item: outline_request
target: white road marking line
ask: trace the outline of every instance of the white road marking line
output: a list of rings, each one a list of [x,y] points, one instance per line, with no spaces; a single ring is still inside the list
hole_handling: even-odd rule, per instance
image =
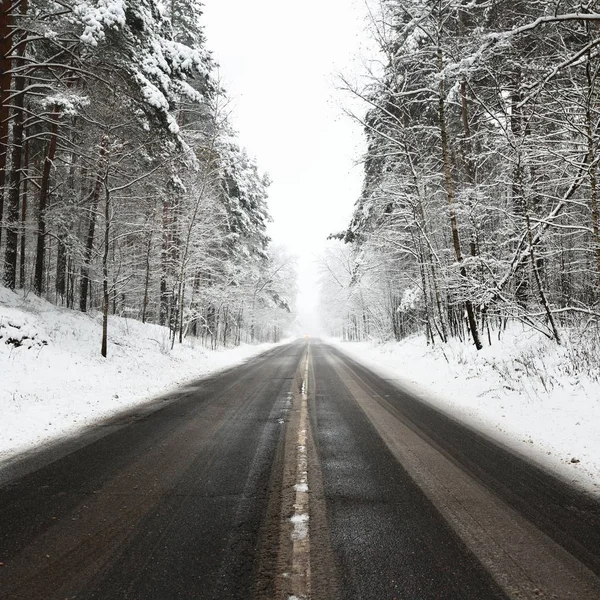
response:
[[[291,589],[292,593],[288,600],[309,600],[311,591],[310,576],[309,510],[308,464],[306,443],[309,424],[308,417],[308,379],[310,347],[307,347],[306,358],[301,393],[300,417],[297,442],[297,471],[295,489],[296,493],[294,507],[294,514],[291,518],[293,529],[291,536],[293,545],[292,550]]]

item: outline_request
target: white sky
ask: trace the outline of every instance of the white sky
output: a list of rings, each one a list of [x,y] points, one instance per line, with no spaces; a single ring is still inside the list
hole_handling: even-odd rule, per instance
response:
[[[348,225],[354,203],[360,194],[362,166],[355,166],[363,151],[363,140],[360,126],[342,113],[341,105],[350,100],[347,94],[336,89],[339,84],[336,74],[357,72],[358,57],[366,37],[366,9],[362,0],[306,0],[294,3],[283,0],[204,0],[204,22],[208,45],[220,66],[220,76],[233,101],[233,125],[239,131],[241,144],[256,158],[261,169],[268,172],[272,179],[269,204],[273,221],[268,231],[275,243],[285,243],[299,258],[300,288],[299,306],[302,320],[309,328],[312,324],[308,315],[315,303],[316,276],[312,258],[322,250],[328,234],[342,230]]]

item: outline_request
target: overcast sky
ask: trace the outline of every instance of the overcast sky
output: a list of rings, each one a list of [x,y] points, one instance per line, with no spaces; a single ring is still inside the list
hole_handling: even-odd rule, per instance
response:
[[[362,0],[306,0],[302,3],[279,0],[204,0],[204,22],[208,44],[220,66],[220,76],[232,100],[232,121],[243,144],[272,179],[269,204],[273,221],[268,232],[276,243],[285,243],[299,258],[301,294],[299,301],[303,319],[308,327],[312,324],[308,314],[315,302],[315,274],[311,262],[313,256],[321,251],[328,234],[345,229],[360,191],[362,170],[356,163],[364,150],[361,127],[344,114],[341,107],[351,99],[338,89],[337,73],[356,73],[360,71],[360,57],[365,39],[366,9]]]

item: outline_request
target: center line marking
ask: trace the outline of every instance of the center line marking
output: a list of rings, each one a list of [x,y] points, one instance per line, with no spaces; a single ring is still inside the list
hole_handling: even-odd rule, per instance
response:
[[[311,591],[310,580],[309,508],[308,464],[306,443],[309,424],[308,417],[308,379],[310,347],[308,345],[306,356],[301,393],[301,400],[300,415],[296,451],[297,473],[296,477],[295,492],[294,514],[291,518],[293,529],[291,535],[293,545],[292,550],[291,595],[288,600],[309,600]]]

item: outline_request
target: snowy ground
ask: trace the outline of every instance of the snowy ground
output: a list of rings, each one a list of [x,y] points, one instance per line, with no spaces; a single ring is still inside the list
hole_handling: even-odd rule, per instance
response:
[[[101,317],[58,308],[30,294],[25,298],[0,286],[0,462],[35,446],[82,429],[108,416],[142,403],[185,382],[240,362],[273,346],[268,344],[211,352],[187,342],[171,351],[166,328],[119,317],[111,317],[109,321],[109,356],[104,360],[100,355]]]
[[[0,287],[0,461],[56,438],[78,431],[108,416],[147,401],[187,381],[240,362],[267,349],[270,345],[248,346],[212,353],[189,342],[170,351],[167,331],[161,327],[115,317],[109,320],[109,359],[100,358],[100,317],[57,308],[31,294],[25,298]],[[479,352],[456,341],[431,349],[420,336],[397,343],[337,343],[346,353],[416,392],[419,396],[560,473],[564,478],[600,493],[600,372],[597,359],[599,341],[580,338],[559,347],[537,334],[514,328]]]
[[[539,335],[516,327],[503,334],[501,341],[494,340],[480,352],[457,341],[433,348],[427,347],[424,337],[418,336],[396,343],[335,343],[348,355],[383,375],[394,379],[420,397],[552,470],[568,481],[600,495],[600,377],[597,340],[583,340],[579,338],[560,347]]]

